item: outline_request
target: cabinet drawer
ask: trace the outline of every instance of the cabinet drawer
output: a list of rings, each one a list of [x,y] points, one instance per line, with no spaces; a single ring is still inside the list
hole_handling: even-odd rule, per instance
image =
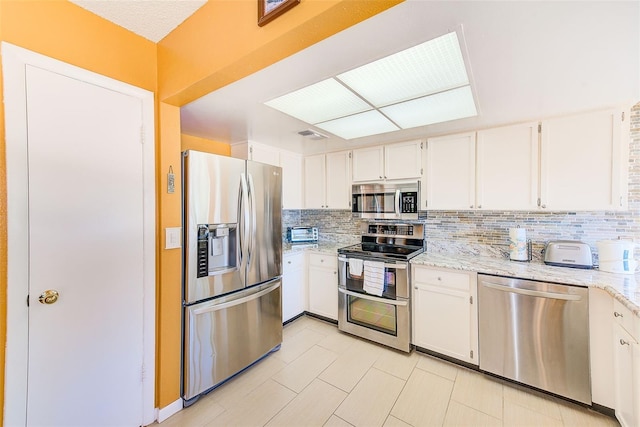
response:
[[[423,283],[435,286],[441,286],[468,292],[470,290],[471,278],[469,274],[428,268],[416,267],[415,266],[413,279],[415,284]]]
[[[288,254],[283,257],[283,275],[290,271],[294,270],[297,268],[304,268],[304,253],[296,253],[294,254]]]
[[[640,335],[639,326],[640,320],[626,307],[622,303],[615,299],[614,300],[614,304],[613,313],[615,321],[630,334],[632,338],[638,342],[640,342],[639,335]]]
[[[337,268],[337,255],[322,254],[316,253],[309,253],[309,265],[312,266],[328,268],[333,268],[333,269]]]

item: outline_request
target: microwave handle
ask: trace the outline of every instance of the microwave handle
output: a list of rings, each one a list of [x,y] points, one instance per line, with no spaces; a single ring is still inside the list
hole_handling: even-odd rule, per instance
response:
[[[400,215],[401,213],[401,192],[398,188],[395,193],[395,211],[396,215]]]

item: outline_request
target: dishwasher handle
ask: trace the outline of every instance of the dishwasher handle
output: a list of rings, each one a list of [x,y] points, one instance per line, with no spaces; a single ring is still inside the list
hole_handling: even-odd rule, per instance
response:
[[[490,282],[483,281],[481,284],[482,286],[504,292],[513,293],[530,296],[537,297],[570,301],[579,301],[583,298],[579,295],[563,294],[550,292],[530,290],[529,289],[515,288],[502,285]]]

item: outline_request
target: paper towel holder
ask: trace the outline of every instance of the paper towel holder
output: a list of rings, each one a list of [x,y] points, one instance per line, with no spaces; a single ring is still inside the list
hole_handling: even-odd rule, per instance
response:
[[[527,255],[527,259],[519,259],[511,258],[510,254],[509,256],[509,260],[511,261],[524,262],[528,262],[532,261],[532,241],[531,239],[527,239],[526,243]]]
[[[526,230],[521,229],[519,225],[515,228],[510,229],[509,250],[509,258],[511,261],[528,262],[532,261],[532,243],[531,239],[526,239]],[[518,236],[511,235],[514,231],[518,231]]]

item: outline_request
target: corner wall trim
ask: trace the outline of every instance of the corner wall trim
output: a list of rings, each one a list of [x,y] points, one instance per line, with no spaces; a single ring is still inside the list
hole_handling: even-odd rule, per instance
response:
[[[165,407],[157,410],[157,423],[161,423],[170,417],[183,409],[183,401],[180,397],[179,399]]]

